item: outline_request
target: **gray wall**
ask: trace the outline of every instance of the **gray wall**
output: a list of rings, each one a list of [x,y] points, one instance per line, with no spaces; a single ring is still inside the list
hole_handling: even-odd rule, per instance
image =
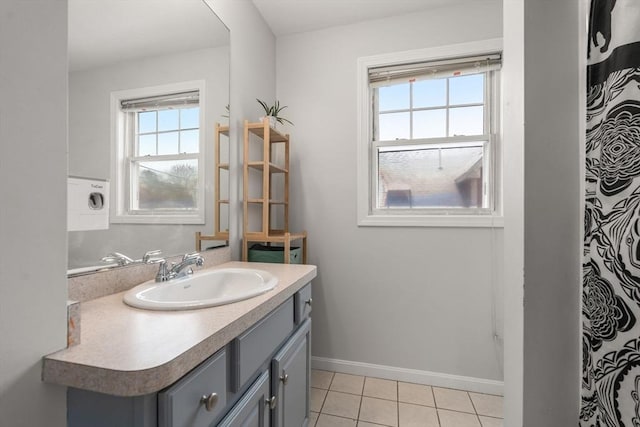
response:
[[[319,276],[314,282],[314,356],[495,380],[502,380],[502,347],[494,339],[495,326],[491,315],[501,316],[502,248],[502,230],[486,228],[446,228],[358,227],[356,215],[356,139],[357,125],[356,60],[363,56],[501,37],[502,13],[500,0],[442,8],[427,12],[281,37],[277,41],[277,97],[288,109],[284,112],[296,125],[287,129],[292,135],[291,230],[308,230],[309,262],[319,266]]]
[[[568,426],[577,424],[580,378],[579,374],[581,351],[579,336],[581,258],[580,243],[582,222],[581,159],[584,113],[580,106],[585,93],[583,57],[586,50],[582,44],[584,34],[580,31],[584,21],[580,1],[524,1],[524,90],[525,133],[524,154],[524,374],[524,426]]]
[[[0,4],[0,139],[3,154],[0,158],[0,340],[0,425],[15,427],[53,426],[60,427],[66,425],[65,388],[44,384],[40,381],[42,356],[66,346],[66,224],[67,50],[67,0],[50,1],[3,0]]]
[[[275,48],[275,37],[256,8],[250,0],[206,0],[231,31],[231,84],[232,90],[230,102],[231,108],[230,139],[231,143],[230,156],[230,208],[231,212],[229,225],[231,250],[233,259],[240,259],[242,224],[242,148],[244,119],[255,120],[261,115],[261,108],[255,99],[271,100],[275,98],[276,53]]]

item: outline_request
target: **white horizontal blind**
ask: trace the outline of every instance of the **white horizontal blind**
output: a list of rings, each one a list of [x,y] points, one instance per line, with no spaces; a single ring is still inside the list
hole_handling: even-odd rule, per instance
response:
[[[124,112],[133,112],[149,110],[153,110],[191,106],[195,106],[199,105],[199,90],[195,91],[190,91],[142,98],[122,100],[121,103],[121,110]]]
[[[500,69],[501,65],[501,53],[490,53],[490,54],[437,61],[430,61],[426,62],[369,68],[369,80],[371,87],[377,87],[404,82],[411,80],[421,80],[441,78],[486,72],[494,70]]]

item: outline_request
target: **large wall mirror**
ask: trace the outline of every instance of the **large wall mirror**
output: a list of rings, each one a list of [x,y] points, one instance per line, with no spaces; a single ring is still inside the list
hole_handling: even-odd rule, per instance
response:
[[[214,227],[214,190],[216,186],[214,168],[214,131],[216,123],[228,124],[229,87],[229,31],[203,0],[69,0],[69,176],[108,181],[110,185],[109,200],[111,206],[107,229],[68,231],[70,273],[88,271],[94,266],[105,267],[101,259],[114,251],[139,260],[146,251],[161,250],[163,256],[182,254],[195,249],[195,233],[212,234]],[[199,214],[185,220],[181,215],[166,215],[166,209],[190,209],[198,203]],[[114,94],[131,93],[132,102],[120,111],[114,111]],[[118,139],[125,134],[131,140],[125,160],[121,158]],[[163,196],[175,192],[175,201],[157,202],[156,195]],[[123,205],[128,217],[114,215],[114,205]],[[223,245],[225,241],[210,241],[205,247]],[[121,174],[126,183],[117,183],[114,174]],[[166,187],[152,188],[152,182],[163,182]],[[125,166],[118,169],[113,162],[124,162]],[[193,90],[196,85],[197,103],[193,101]],[[161,88],[170,93],[153,93]],[[115,123],[124,117],[126,125]]]

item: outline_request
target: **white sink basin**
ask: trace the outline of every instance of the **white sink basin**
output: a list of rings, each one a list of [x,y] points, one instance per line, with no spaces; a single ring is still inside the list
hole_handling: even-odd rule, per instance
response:
[[[152,280],[144,283],[133,288],[124,294],[124,303],[134,307],[151,310],[179,310],[196,309],[227,304],[246,299],[265,293],[274,288],[278,284],[278,279],[270,273],[262,270],[247,268],[225,268],[196,272],[190,276],[159,283]]]

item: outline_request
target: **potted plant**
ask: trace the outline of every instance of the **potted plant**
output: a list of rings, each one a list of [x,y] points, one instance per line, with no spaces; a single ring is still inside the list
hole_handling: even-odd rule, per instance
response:
[[[270,125],[275,128],[276,123],[284,124],[285,122],[294,125],[291,121],[285,118],[280,116],[281,111],[288,107],[286,106],[280,106],[280,102],[276,100],[273,105],[270,106],[265,102],[259,99],[256,99],[265,111],[265,117],[269,117]]]

